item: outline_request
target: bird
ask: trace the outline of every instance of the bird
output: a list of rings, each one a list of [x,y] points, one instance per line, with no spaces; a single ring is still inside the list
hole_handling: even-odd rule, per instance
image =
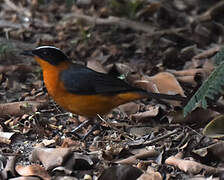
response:
[[[146,98],[164,99],[173,100],[184,101],[186,98],[178,95],[171,95],[158,93],[148,92],[140,88],[131,85],[115,76],[95,71],[83,65],[72,62],[59,48],[52,46],[41,46],[34,49],[21,52],[20,54],[27,56],[31,56],[38,62],[42,69],[44,82],[49,95],[53,98],[56,103],[66,110],[72,113],[84,116],[90,119],[94,118],[98,115],[103,116],[118,106],[129,102]]]

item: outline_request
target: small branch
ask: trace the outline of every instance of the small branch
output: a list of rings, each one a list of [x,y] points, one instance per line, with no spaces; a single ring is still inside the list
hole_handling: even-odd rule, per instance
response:
[[[197,17],[196,18],[194,22],[198,22],[196,23],[208,21],[212,19],[218,14],[223,12],[224,8],[224,1],[220,1],[208,9],[206,10],[208,11],[206,11]]]
[[[148,146],[155,143],[168,137],[172,135],[177,133],[179,130],[180,129],[176,129],[171,132],[156,138],[152,140],[146,141],[139,143],[140,142],[135,143],[135,142],[129,144],[129,146],[135,147],[136,146],[143,146],[141,145],[146,146]]]
[[[158,36],[166,34],[170,34],[177,33],[181,31],[184,31],[188,29],[187,27],[177,28],[175,28],[167,30],[155,31],[156,27],[152,25],[147,24],[138,22],[137,21],[129,20],[124,18],[120,18],[112,16],[111,16],[107,18],[103,18],[93,17],[78,13],[74,13],[66,16],[66,19],[74,19],[72,18],[81,19],[86,21],[89,23],[100,25],[117,25],[121,27],[122,28],[130,28],[134,30],[139,31],[145,32],[150,34],[150,36]]]

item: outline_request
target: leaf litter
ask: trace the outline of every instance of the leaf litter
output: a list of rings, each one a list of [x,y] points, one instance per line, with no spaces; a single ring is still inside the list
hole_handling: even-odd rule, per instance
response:
[[[64,111],[47,96],[47,92],[41,80],[42,76],[39,67],[32,59],[18,55],[22,50],[35,48],[40,45],[53,45],[61,49],[75,62],[84,64],[98,71],[105,72],[126,80],[131,83],[153,92],[178,93],[189,98],[214,69],[213,57],[223,44],[223,2],[219,1],[198,0],[193,2],[189,0],[185,1],[120,1],[116,0],[100,1],[33,1],[20,0],[22,1],[0,0],[1,17],[0,22],[0,128],[1,135],[0,148],[0,179],[116,179],[120,180],[133,179],[215,179],[223,177],[223,140],[219,139],[208,138],[203,135],[203,130],[207,123],[222,113],[221,109],[223,100],[219,100],[218,108],[203,110],[199,108],[185,119],[182,114],[182,105],[175,102],[160,102],[143,100],[122,105],[100,119],[101,127],[83,142],[69,131],[87,119]],[[88,125],[80,130],[79,134],[85,134],[92,125]]]

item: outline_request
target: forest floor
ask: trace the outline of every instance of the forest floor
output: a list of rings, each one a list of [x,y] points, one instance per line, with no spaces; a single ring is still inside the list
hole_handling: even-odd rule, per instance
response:
[[[182,109],[184,105],[176,101],[159,102],[155,100],[144,99],[119,106],[106,115],[94,119],[101,124],[100,130],[95,130],[92,135],[82,141],[72,130],[88,118],[65,111],[49,97],[43,81],[41,68],[32,57],[26,57],[19,54],[24,50],[29,50],[43,45],[54,46],[61,49],[73,62],[85,65],[97,71],[111,74],[125,80],[129,83],[151,91],[170,94],[179,94],[189,98],[198,88],[214,69],[214,55],[222,48],[224,33],[224,1],[212,0],[172,0],[168,1],[156,0],[87,0],[79,1],[68,0],[64,1],[34,0],[0,0],[0,179],[28,180],[71,179],[128,180],[197,179],[224,179],[224,145],[221,137],[213,136],[205,136],[206,127],[209,122],[222,114],[214,108],[203,109],[199,108],[184,118]],[[79,136],[83,136],[92,128],[91,124],[82,128],[77,132]]]

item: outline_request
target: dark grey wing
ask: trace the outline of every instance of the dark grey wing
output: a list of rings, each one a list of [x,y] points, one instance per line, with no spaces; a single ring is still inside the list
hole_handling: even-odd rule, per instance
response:
[[[60,78],[63,83],[66,90],[70,92],[70,93],[79,94],[84,94],[88,95],[97,94],[109,94],[133,91],[140,90],[129,85],[125,82],[113,76],[106,74],[97,72],[90,69],[84,66],[76,64],[73,64],[70,68],[65,70],[61,72],[60,77]]]

